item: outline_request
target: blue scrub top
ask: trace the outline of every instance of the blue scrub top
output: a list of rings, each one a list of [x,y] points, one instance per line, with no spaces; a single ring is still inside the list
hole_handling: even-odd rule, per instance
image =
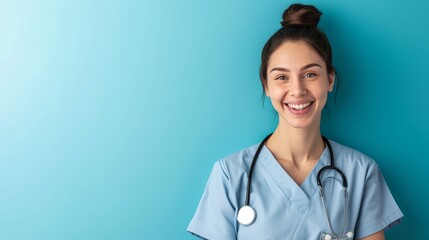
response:
[[[249,226],[240,225],[236,220],[238,210],[244,205],[249,168],[258,145],[254,145],[216,162],[214,166],[196,212],[187,230],[200,238],[213,240],[218,239],[259,239],[309,239],[320,240],[323,233],[331,233],[326,218],[317,185],[317,174],[322,167],[330,164],[329,150],[326,148],[312,171],[300,186],[292,179],[276,160],[268,148],[264,146],[261,151],[253,172],[250,199],[250,205],[256,210],[256,220]],[[357,151],[334,142],[330,140],[335,158],[335,166],[342,170],[348,181],[348,187],[347,220],[344,232],[353,231],[355,239],[364,238],[381,230],[385,230],[401,222],[403,215],[392,196],[384,179],[377,165],[372,159]],[[334,171],[330,170],[322,174],[322,181],[327,209],[334,232],[341,234],[344,222],[344,204],[343,189],[340,175]]]

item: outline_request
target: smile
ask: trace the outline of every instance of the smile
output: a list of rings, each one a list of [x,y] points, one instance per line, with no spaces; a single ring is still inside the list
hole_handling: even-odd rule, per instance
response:
[[[286,103],[287,106],[296,110],[302,110],[307,108],[313,104],[313,102],[307,102],[309,103],[297,104],[288,104]]]

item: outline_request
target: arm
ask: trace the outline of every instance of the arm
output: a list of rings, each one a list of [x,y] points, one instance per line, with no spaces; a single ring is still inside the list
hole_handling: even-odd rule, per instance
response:
[[[384,231],[401,222],[403,215],[392,196],[388,187],[378,167],[374,161],[368,167],[365,178],[364,189],[359,210],[359,214],[355,229],[355,239],[373,239],[377,240],[381,239],[384,240],[384,233],[380,233],[380,231]]]
[[[367,237],[361,239],[364,240],[382,240],[386,239],[384,237],[384,231],[382,230],[380,231],[375,233]]]
[[[187,229],[187,231],[195,235],[201,239],[208,239],[212,240],[217,239],[236,239],[235,226],[235,214],[234,210],[235,208],[234,201],[230,197],[230,188],[231,190],[229,174],[221,161],[215,162],[215,164],[211,173],[204,192],[194,216],[191,221]]]

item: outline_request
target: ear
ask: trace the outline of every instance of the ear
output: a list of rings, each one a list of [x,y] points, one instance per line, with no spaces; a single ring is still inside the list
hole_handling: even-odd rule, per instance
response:
[[[264,88],[265,94],[267,97],[270,97],[269,89],[268,88],[267,83],[268,85],[267,80],[265,80],[263,86],[264,84]]]
[[[333,70],[332,69],[331,73],[328,74],[328,83],[329,81],[328,90],[330,92],[332,92],[334,87],[335,81],[335,71]]]

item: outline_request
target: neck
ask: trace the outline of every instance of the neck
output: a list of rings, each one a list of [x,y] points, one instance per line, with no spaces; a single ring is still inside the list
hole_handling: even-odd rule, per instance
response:
[[[273,153],[278,160],[279,161],[292,161],[297,166],[313,161],[317,161],[320,157],[324,150],[324,143],[320,133],[319,127],[317,126],[313,128],[299,128],[283,127],[284,125],[279,124],[276,130],[267,142],[267,146]]]

